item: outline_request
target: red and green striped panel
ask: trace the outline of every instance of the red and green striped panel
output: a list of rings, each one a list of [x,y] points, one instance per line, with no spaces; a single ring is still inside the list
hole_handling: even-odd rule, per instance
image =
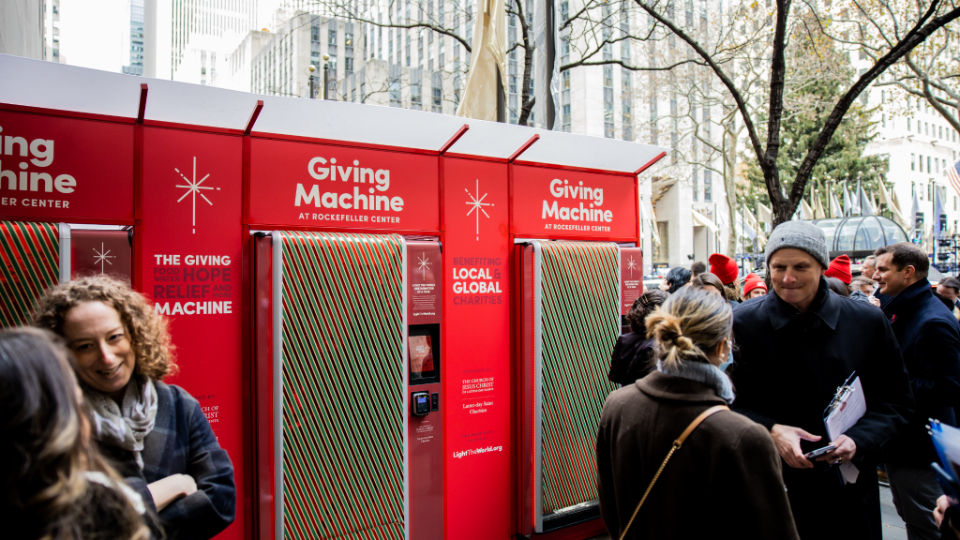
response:
[[[32,318],[31,313],[36,302],[48,288],[58,284],[59,278],[59,234],[58,225],[54,223],[0,221],[0,296],[0,327],[4,328],[29,324]]]
[[[606,377],[613,348],[619,335],[619,311],[618,251],[615,243],[543,242],[542,247],[541,270],[542,358],[541,363],[541,430],[542,513],[546,514],[597,499],[595,441],[603,404],[607,396],[616,387]]]
[[[404,405],[402,269],[403,242],[399,236],[301,232],[283,232],[283,329],[282,333],[284,534],[287,539],[352,539],[361,540],[402,539],[404,535]]]

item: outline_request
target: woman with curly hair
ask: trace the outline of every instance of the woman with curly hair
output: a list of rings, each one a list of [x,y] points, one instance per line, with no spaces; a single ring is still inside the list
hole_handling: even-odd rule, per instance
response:
[[[0,499],[0,522],[4,523],[5,538],[67,540],[147,540],[151,533],[142,520],[145,508],[142,498],[126,484],[101,456],[90,437],[90,423],[81,412],[82,398],[69,361],[69,354],[57,337],[42,330],[26,328],[0,332],[0,436],[0,478],[4,487]]]
[[[236,498],[232,463],[225,451],[221,449],[197,401],[179,386],[163,384],[162,379],[176,369],[166,321],[153,311],[144,297],[119,281],[103,276],[80,279],[60,285],[48,291],[37,306],[34,323],[63,337],[76,359],[76,373],[91,412],[93,436],[100,444],[101,451],[116,461],[124,477],[158,513],[161,522],[169,537],[207,539],[225,529],[234,519]]]

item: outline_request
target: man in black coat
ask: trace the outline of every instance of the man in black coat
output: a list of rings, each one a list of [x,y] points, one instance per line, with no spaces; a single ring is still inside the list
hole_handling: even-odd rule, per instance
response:
[[[882,539],[878,481],[875,470],[883,443],[904,428],[914,403],[909,382],[894,334],[881,309],[830,293],[823,275],[829,260],[823,233],[812,223],[792,221],[777,226],[766,247],[766,259],[773,289],[769,295],[741,305],[734,311],[734,332],[738,350],[731,374],[738,394],[733,408],[769,429],[784,463],[783,475],[800,538]],[[832,441],[827,441],[823,414],[840,386],[854,371],[860,379],[868,411],[853,427]],[[843,484],[836,465],[850,461],[860,470],[856,483]],[[831,442],[837,448],[812,462],[803,455]]]
[[[910,417],[908,428],[884,447],[883,457],[896,509],[906,524],[908,538],[912,540],[941,538],[932,514],[937,498],[943,493],[929,464],[938,459],[925,426],[930,417],[955,426],[956,420],[953,405],[960,403],[960,325],[943,302],[933,294],[928,280],[929,260],[925,252],[912,244],[904,242],[880,248],[876,251],[878,280],[882,293],[892,298],[882,308],[890,321],[901,350],[916,404],[915,414]]]

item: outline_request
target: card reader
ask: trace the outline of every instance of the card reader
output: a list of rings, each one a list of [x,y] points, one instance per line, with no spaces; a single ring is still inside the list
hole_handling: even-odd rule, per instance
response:
[[[430,396],[428,392],[413,392],[411,395],[411,407],[413,416],[427,416],[430,412]]]

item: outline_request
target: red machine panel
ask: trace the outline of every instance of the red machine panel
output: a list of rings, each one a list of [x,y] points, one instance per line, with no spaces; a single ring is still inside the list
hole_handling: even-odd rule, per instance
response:
[[[591,173],[533,166],[513,166],[512,226],[515,237],[547,238],[636,240],[638,233],[638,216],[636,180],[633,176]]]
[[[252,224],[297,227],[313,227],[421,232],[435,232],[439,230],[439,196],[436,157],[431,156],[337,146],[254,138],[251,144],[250,189],[250,204],[247,222]]]
[[[0,216],[41,221],[100,223],[132,222],[134,203],[133,175],[134,147],[134,125],[48,116],[0,110],[0,211]]]
[[[179,374],[168,380],[183,387],[198,400],[220,444],[228,453],[234,465],[237,490],[237,513],[235,521],[220,537],[224,540],[242,538],[246,527],[243,434],[245,426],[242,375],[242,310],[241,276],[243,236],[241,222],[242,166],[240,137],[217,135],[188,131],[146,127],[144,133],[142,196],[144,202],[141,222],[135,234],[143,249],[136,269],[144,294],[153,300],[156,311],[169,317],[173,342],[177,348]]]
[[[430,399],[430,412],[424,416],[410,415],[408,426],[410,499],[409,504],[409,527],[411,540],[439,540],[444,538],[443,499],[443,394],[440,380],[443,370],[440,325],[442,318],[442,298],[443,288],[440,246],[438,242],[409,241],[407,245],[407,299],[409,392],[426,393]]]
[[[446,395],[445,442],[446,484],[446,538],[460,540],[507,539],[512,531],[511,422],[510,315],[508,261],[508,196],[507,165],[462,159],[443,158],[445,228],[442,272],[451,279],[445,283],[444,326],[446,364],[443,386]]]
[[[619,248],[620,266],[620,307],[621,315],[626,315],[629,311],[635,301],[643,292],[643,275],[642,268],[643,254],[641,248]]]

